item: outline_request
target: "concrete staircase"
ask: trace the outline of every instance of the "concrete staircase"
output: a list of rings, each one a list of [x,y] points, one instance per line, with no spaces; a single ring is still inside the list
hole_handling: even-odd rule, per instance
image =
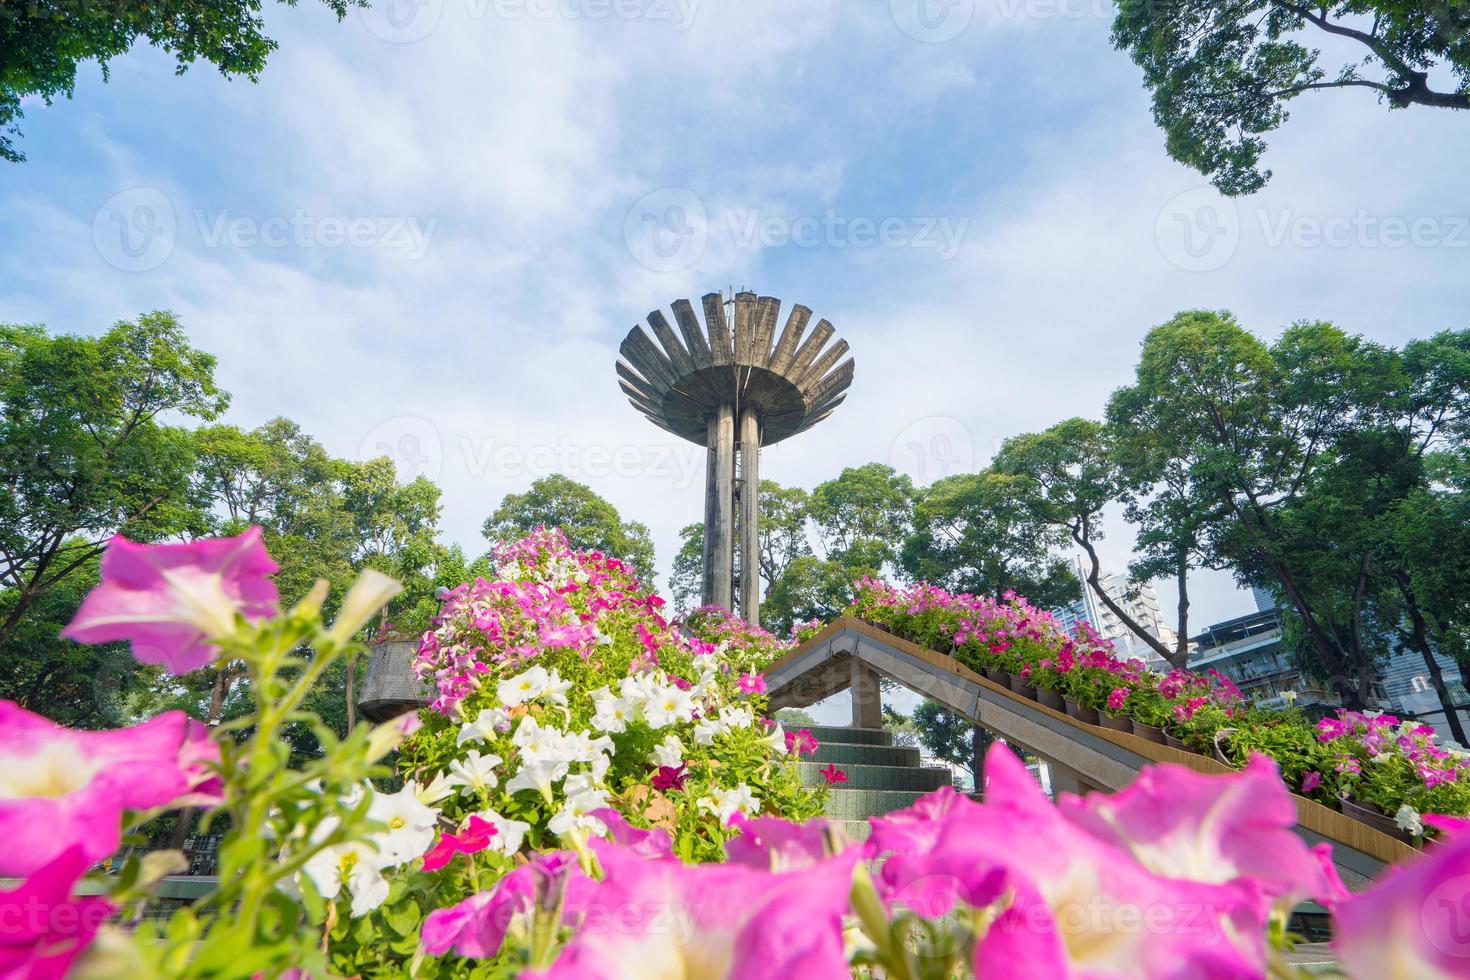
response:
[[[820,744],[815,756],[799,763],[803,781],[811,786],[826,784],[819,771],[832,763],[847,774],[847,781],[833,786],[826,814],[829,819],[843,822],[848,835],[860,841],[868,836],[867,819],[910,806],[920,796],[951,783],[951,772],[946,768],[921,766],[919,749],[893,746],[890,732],[878,729],[815,726],[810,729]]]

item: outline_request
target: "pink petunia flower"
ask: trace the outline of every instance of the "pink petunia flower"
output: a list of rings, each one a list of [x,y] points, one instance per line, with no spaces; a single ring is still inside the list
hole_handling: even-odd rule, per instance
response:
[[[7,843],[0,851],[0,875],[29,875],[75,845],[90,863],[112,854],[120,844],[122,812],[169,805],[211,805],[219,801],[220,784],[209,763],[218,759],[218,749],[201,725],[175,710],[131,728],[108,731],[80,731],[65,728],[7,701],[0,701],[0,839]]]
[[[756,673],[742,673],[738,680],[737,685],[741,693],[748,695],[763,694],[766,690],[766,683],[763,675]]]
[[[1322,776],[1320,772],[1316,771],[1307,771],[1303,775],[1300,787],[1302,793],[1310,793],[1320,787],[1322,780]]]
[[[727,824],[740,830],[740,835],[725,842],[727,862],[774,871],[786,871],[809,867],[832,856],[829,850],[841,853],[857,845],[837,835],[835,826],[822,818],[815,818],[800,824],[771,816],[748,817],[736,810]]]
[[[237,613],[247,619],[267,618],[278,613],[278,593],[269,576],[278,569],[262,543],[261,530],[254,526],[236,537],[202,540],[181,544],[137,544],[116,535],[109,543],[101,562],[101,581],[87,596],[62,635],[85,644],[130,640],[133,654],[140,662],[165,664],[172,673],[183,674],[211,663],[219,650],[213,641],[233,633]]]
[[[776,873],[736,864],[686,865],[676,860],[648,860],[604,840],[591,842],[606,878],[584,892],[568,893],[566,907],[582,923],[547,971],[522,974],[544,980],[643,980],[649,976],[716,977],[732,980],[844,980],[851,975],[843,945],[842,917],[848,910],[854,865],[861,852],[856,848],[805,869]],[[617,928],[605,927],[607,910],[617,910]]]
[[[1121,688],[1114,688],[1109,694],[1107,700],[1107,705],[1110,710],[1115,711],[1120,710],[1126,702],[1129,695],[1128,689]]]
[[[800,755],[805,754],[814,754],[818,751],[819,743],[809,729],[803,728],[796,732],[785,732],[785,738],[788,754]]]
[[[80,847],[71,847],[59,853],[13,890],[0,890],[0,922],[4,925],[0,939],[0,977],[34,980],[60,980],[67,975],[73,961],[91,942],[98,929],[114,911],[113,904],[101,897],[72,897],[74,887],[91,861]]]
[[[471,815],[464,830],[457,834],[443,833],[438,841],[424,856],[423,870],[428,871],[439,870],[451,863],[457,853],[469,855],[480,852],[489,846],[491,839],[498,833],[495,825],[476,815]]]
[[[953,796],[927,829],[912,821],[909,834],[928,837],[929,847],[910,847],[888,855],[877,880],[884,900],[932,916],[945,913],[958,901],[983,908],[1008,895],[1010,899],[974,950],[976,976],[1016,975],[1073,978],[1112,976],[1252,976],[1264,974],[1264,932],[1270,901],[1246,883],[1213,884],[1157,873],[1126,850],[1070,820],[1046,799],[1036,782],[1008,747],[997,745],[986,755],[986,803],[981,806]],[[875,819],[874,847],[894,843],[887,834],[879,836]],[[1147,928],[1137,928],[1139,909],[1147,909]]]
[[[829,763],[829,765],[819,771],[829,785],[847,782],[848,778],[844,771],[836,767],[835,763]]]
[[[1465,977],[1470,958],[1470,835],[1448,835],[1442,843],[1417,859],[1403,863],[1370,888],[1336,905],[1333,949],[1350,976],[1362,980],[1443,980]]]

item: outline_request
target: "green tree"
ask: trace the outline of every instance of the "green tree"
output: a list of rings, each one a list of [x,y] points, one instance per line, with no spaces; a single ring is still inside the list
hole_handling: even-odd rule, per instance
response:
[[[858,467],[845,468],[838,477],[820,484],[811,492],[809,514],[828,558],[843,562],[851,553],[862,556],[858,564],[871,565],[876,556],[882,564],[896,564],[901,544],[911,529],[914,488],[911,479],[884,464],[871,463]]]
[[[185,0],[115,0],[101,5],[78,0],[29,0],[0,6],[0,158],[16,162],[25,158],[15,145],[23,99],[38,96],[49,106],[56,96],[72,97],[79,62],[96,59],[106,80],[109,61],[125,53],[141,38],[175,56],[178,74],[200,59],[215,65],[223,75],[256,79],[277,42],[264,35],[260,0],[223,0],[200,4]],[[323,0],[342,19],[351,5],[366,6],[365,0]]]
[[[165,413],[207,420],[224,411],[228,398],[214,383],[215,358],[190,346],[173,314],[153,311],[132,322],[119,322],[99,337],[49,336],[42,326],[0,325],[0,587],[13,591],[0,632],[0,649],[5,649],[27,611],[49,589],[94,561],[113,534],[150,542],[198,527],[202,518],[189,486],[196,448],[190,431],[157,421]]]
[[[1226,195],[1248,194],[1262,187],[1272,175],[1260,165],[1267,135],[1287,121],[1289,101],[1307,92],[1351,88],[1369,90],[1391,108],[1414,106],[1470,109],[1470,7],[1461,0],[1337,0],[1331,3],[1288,0],[1179,0],[1118,0],[1112,42],[1143,69],[1145,85],[1152,93],[1154,119],[1164,132],[1170,156],[1204,174]],[[1452,90],[1432,88],[1430,75],[1442,71]],[[1344,52],[1336,66],[1317,44]]]
[[[998,596],[1011,589],[1042,608],[1055,608],[1080,598],[1079,583],[1057,551],[1068,539],[1059,526],[1037,518],[1024,499],[1025,479],[993,469],[943,478],[916,492],[912,519],[913,531],[904,542],[899,564],[911,579],[927,581],[952,591]]]
[[[760,517],[759,538],[761,575],[765,582],[767,596],[776,582],[781,580],[795,560],[812,554],[808,534],[808,522],[811,512],[811,497],[805,490],[795,487],[788,488],[769,480],[762,480],[760,486]]]
[[[669,580],[669,589],[676,611],[684,615],[701,605],[703,594],[704,547],[704,523],[694,523],[683,526],[680,531],[681,544],[673,559]]]
[[[512,541],[531,533],[538,526],[561,528],[574,548],[600,550],[628,562],[647,586],[651,588],[655,580],[654,548],[647,526],[634,521],[623,521],[615,507],[588,487],[559,473],[535,481],[526,493],[507,495],[492,515],[484,523],[482,533],[493,543]]]
[[[1103,537],[1102,515],[1105,508],[1133,488],[1154,482],[1120,462],[1115,431],[1099,422],[1074,417],[1044,431],[1006,439],[992,464],[996,470],[1016,478],[1016,496],[1037,523],[1062,530],[1087,556],[1086,580],[1094,595],[1155,653],[1175,667],[1183,667],[1188,657],[1188,572],[1198,560],[1199,547],[1191,538],[1193,523],[1169,525],[1169,514],[1189,508],[1173,507],[1151,510],[1144,506],[1129,511],[1136,519],[1142,510],[1150,521],[1158,521],[1156,533],[1168,548],[1151,543],[1149,523],[1139,537],[1145,549],[1143,560],[1130,569],[1134,581],[1145,581],[1161,574],[1171,574],[1179,588],[1176,644],[1171,649],[1133,618],[1125,606],[1103,588],[1101,559],[1096,546]],[[1140,435],[1131,439],[1135,444],[1147,441]]]

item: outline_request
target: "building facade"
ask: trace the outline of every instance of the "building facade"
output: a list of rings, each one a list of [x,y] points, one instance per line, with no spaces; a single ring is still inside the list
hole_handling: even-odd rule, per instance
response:
[[[1087,582],[1080,559],[1074,559],[1073,571],[1082,583],[1083,598],[1052,613],[1067,632],[1073,632],[1077,624],[1085,621],[1098,633],[1112,642],[1119,657],[1143,659],[1150,667],[1167,670],[1167,664],[1110,609],[1101,600]],[[1163,616],[1157,594],[1151,583],[1131,583],[1124,575],[1113,573],[1099,577],[1105,593],[1136,622],[1168,649],[1176,644],[1176,635]]]

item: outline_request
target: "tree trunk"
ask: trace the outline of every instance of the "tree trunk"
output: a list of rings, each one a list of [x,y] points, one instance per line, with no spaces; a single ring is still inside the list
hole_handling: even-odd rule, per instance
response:
[[[1446,719],[1452,738],[1462,746],[1470,746],[1444,679],[1442,670],[1434,654],[1432,645],[1429,640],[1426,622],[1412,590],[1403,573],[1397,575],[1400,592],[1404,596],[1412,627],[1408,637],[1409,645],[1420,653],[1424,660],[1433,688],[1446,715]]]
[[[1089,564],[1086,581],[1103,604],[1152,650],[1172,667],[1185,668],[1188,658],[1188,645],[1186,637],[1180,637],[1175,649],[1171,650],[1129,615],[1126,610],[1107,594],[1100,582],[1101,567],[1100,560],[1090,539],[1090,532],[1085,523],[1081,530],[1073,529],[1072,538],[1088,554]],[[1182,610],[1187,610],[1187,601],[1181,591]],[[1181,570],[1181,587],[1184,576]]]
[[[356,654],[349,654],[346,661],[345,668],[346,730],[350,734],[355,724],[355,700],[354,693],[356,658]]]

